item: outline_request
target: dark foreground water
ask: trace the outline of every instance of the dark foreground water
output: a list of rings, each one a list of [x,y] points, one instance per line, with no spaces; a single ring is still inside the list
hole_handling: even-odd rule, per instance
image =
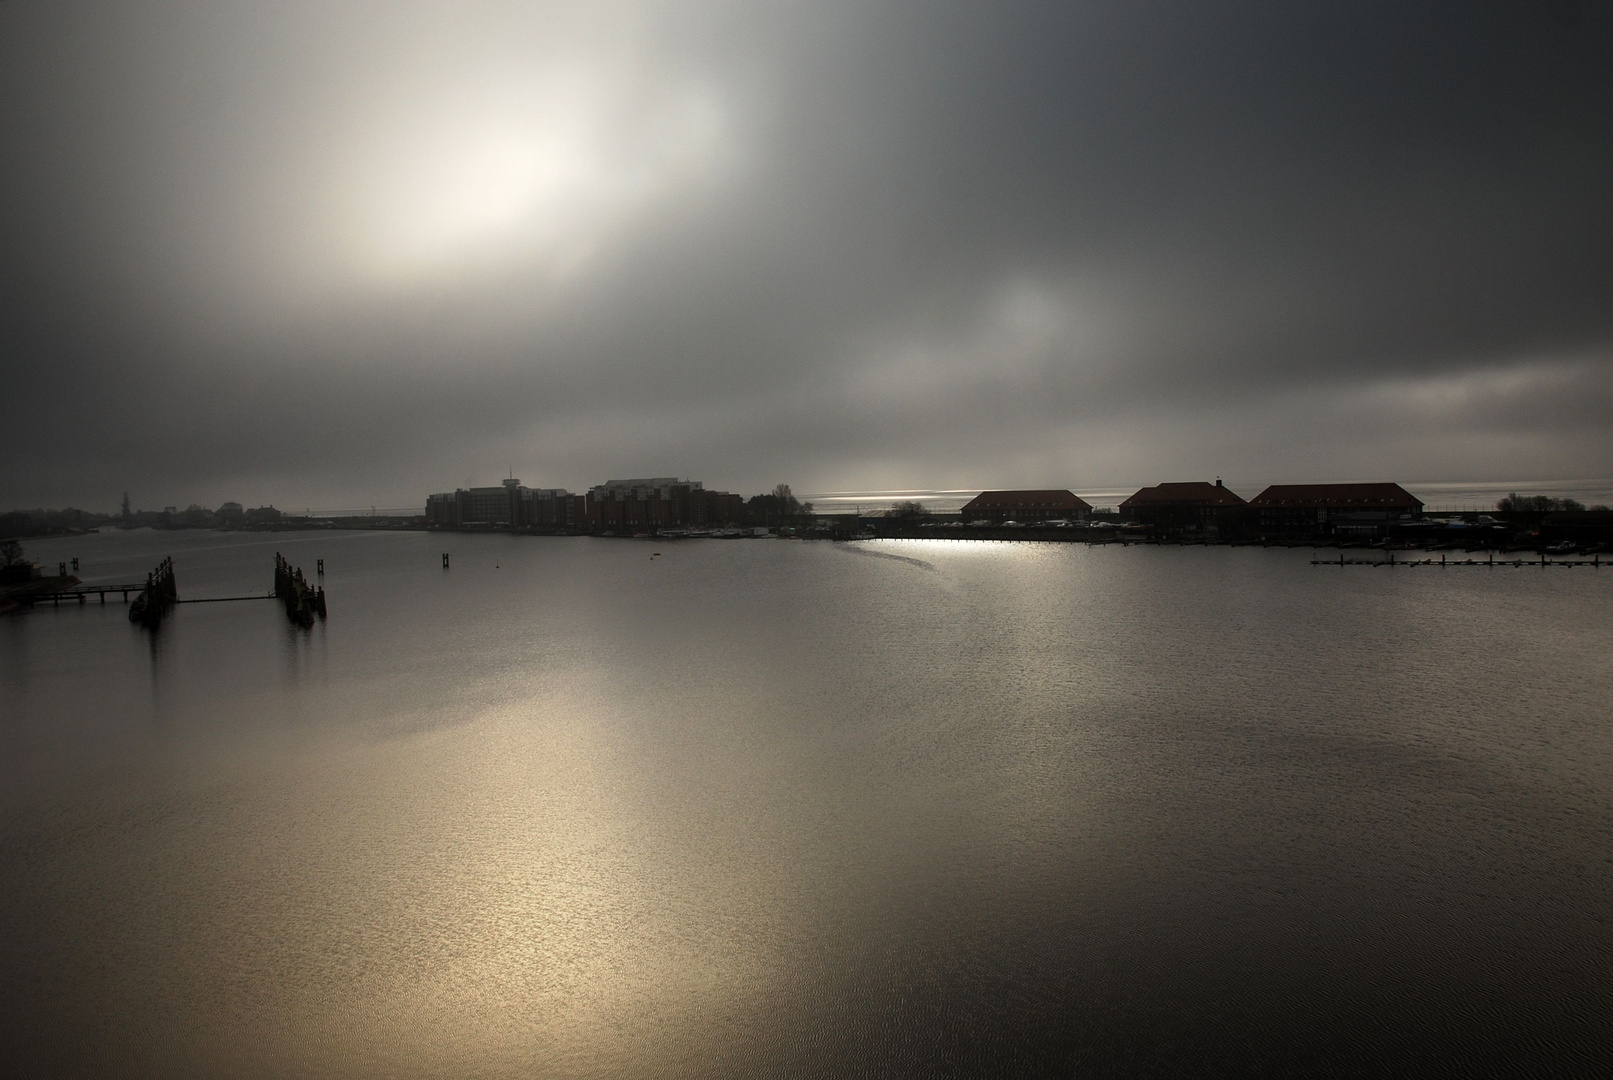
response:
[[[299,632],[268,602],[182,606],[156,636],[129,625],[121,603],[0,618],[0,1058],[8,1075],[396,1077],[1606,1073],[1613,1059],[1613,570],[1310,567],[1308,551],[948,543],[659,542],[396,534],[168,535],[145,532],[30,543],[34,559],[83,558],[86,580],[125,579],[171,552],[183,596],[266,589],[276,548],[307,568],[326,558],[330,621]]]

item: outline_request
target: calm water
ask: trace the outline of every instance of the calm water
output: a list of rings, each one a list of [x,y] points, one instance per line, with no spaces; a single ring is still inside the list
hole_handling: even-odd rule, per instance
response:
[[[181,606],[156,636],[129,625],[121,603],[0,618],[0,1058],[19,1076],[623,1077],[1211,1073],[1598,1073],[1613,1060],[1613,570],[1312,568],[1307,551],[927,542],[677,542],[329,533],[268,536],[128,533],[29,543],[37,561],[82,557],[86,581],[127,579],[172,553],[182,596],[228,595],[267,588],[275,549],[307,568],[326,558],[330,621],[299,632],[268,602]]]

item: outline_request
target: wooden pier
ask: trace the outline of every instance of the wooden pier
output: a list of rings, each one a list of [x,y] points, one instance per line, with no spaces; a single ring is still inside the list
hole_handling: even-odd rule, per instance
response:
[[[129,611],[129,620],[155,629],[175,604],[212,603],[280,599],[286,604],[288,617],[297,625],[310,626],[316,616],[322,619],[326,616],[325,590],[308,585],[299,569],[294,569],[277,553],[274,590],[270,592],[231,596],[178,598],[172,559],[168,557],[152,571],[144,582],[84,585],[69,577],[61,587],[49,587],[37,591],[14,592],[5,599],[9,605],[33,607],[48,601],[56,608],[64,602],[83,604],[93,595],[104,606],[108,595],[120,597],[127,604],[134,595]],[[323,559],[319,561],[322,574]]]
[[[273,600],[278,598],[272,593],[251,594],[236,596],[197,598],[191,598],[176,600],[175,603],[206,603],[229,602],[256,600]]]
[[[1337,559],[1312,558],[1311,565],[1338,566],[1406,567],[1429,566],[1445,567],[1450,566],[1507,567],[1517,568],[1530,567],[1586,567],[1600,568],[1600,552],[1591,558],[1549,558],[1544,552],[1526,560],[1513,552],[1509,558],[1505,552],[1499,561],[1492,550],[1485,559],[1468,558],[1447,560],[1446,553],[1441,553],[1437,559],[1431,556],[1420,558],[1397,558],[1394,550],[1388,550],[1381,559],[1345,558],[1342,551]]]
[[[58,607],[62,601],[76,601],[82,605],[91,596],[97,596],[101,604],[105,604],[108,594],[120,595],[122,602],[128,602],[131,593],[137,595],[147,587],[145,582],[102,585],[74,585],[61,589],[23,594],[16,597],[19,602],[30,606],[47,601]]]

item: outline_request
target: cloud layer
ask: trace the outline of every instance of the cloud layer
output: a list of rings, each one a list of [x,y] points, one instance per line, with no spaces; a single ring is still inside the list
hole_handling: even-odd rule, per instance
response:
[[[241,499],[301,505],[396,504],[513,468],[530,483],[578,487],[610,476],[679,473],[735,490],[1094,485],[1236,475],[1270,481],[1362,477],[1420,480],[1613,475],[1613,16],[1608,3],[1165,4],[652,4],[173,2],[0,5],[0,370],[11,406],[0,439],[0,503],[110,506],[126,488],[144,505]]]

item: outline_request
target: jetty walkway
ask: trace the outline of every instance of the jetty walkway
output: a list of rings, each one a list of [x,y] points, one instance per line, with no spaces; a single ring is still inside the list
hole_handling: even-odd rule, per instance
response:
[[[20,607],[33,608],[48,601],[55,608],[66,602],[84,605],[92,595],[104,606],[109,595],[129,604],[129,620],[155,630],[173,605],[261,600],[283,600],[289,620],[302,627],[311,626],[315,618],[324,619],[327,611],[324,587],[308,583],[301,570],[292,566],[276,553],[274,588],[271,592],[229,596],[179,598],[171,557],[166,558],[143,581],[107,584],[84,584],[75,577],[63,576],[31,583],[31,587],[9,588],[0,596],[0,612]],[[317,561],[319,579],[323,579],[324,559]]]
[[[1431,556],[1422,558],[1396,558],[1396,552],[1392,549],[1384,552],[1384,557],[1379,559],[1346,559],[1342,551],[1337,559],[1312,558],[1311,565],[1334,566],[1406,567],[1429,566],[1445,567],[1450,566],[1509,567],[1515,568],[1560,566],[1565,567],[1587,566],[1600,569],[1600,552],[1590,558],[1551,558],[1542,552],[1535,558],[1525,559],[1516,557],[1496,559],[1492,551],[1486,559],[1447,559],[1444,552],[1436,559]]]
[[[58,589],[19,593],[14,597],[19,603],[30,605],[48,601],[57,606],[64,601],[76,601],[82,604],[91,596],[96,596],[103,605],[108,594],[120,595],[123,602],[128,602],[131,594],[137,595],[146,588],[146,582],[96,585],[75,584]]]

